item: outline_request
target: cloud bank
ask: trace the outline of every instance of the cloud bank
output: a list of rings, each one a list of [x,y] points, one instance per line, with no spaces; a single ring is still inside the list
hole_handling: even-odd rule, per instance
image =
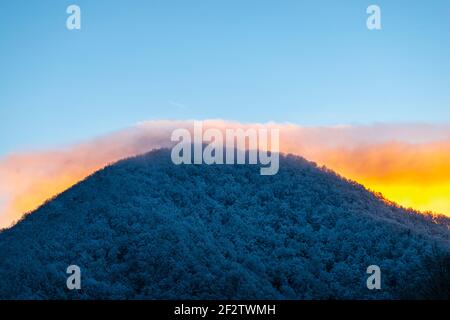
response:
[[[203,121],[204,128],[232,129],[265,128],[278,128],[280,132],[280,152],[296,154],[334,170],[345,177],[355,180],[375,191],[383,193],[385,197],[402,205],[424,211],[429,210],[450,215],[450,125],[398,124],[376,124],[368,126],[350,126],[304,127],[287,123],[244,123],[214,119]],[[52,150],[11,154],[0,160],[0,227],[10,226],[24,214],[36,208],[50,198],[58,194],[104,166],[123,158],[147,152],[153,149],[171,146],[170,136],[174,129],[180,128],[193,129],[193,121],[168,121],[162,120],[142,122],[133,127],[65,148]]]

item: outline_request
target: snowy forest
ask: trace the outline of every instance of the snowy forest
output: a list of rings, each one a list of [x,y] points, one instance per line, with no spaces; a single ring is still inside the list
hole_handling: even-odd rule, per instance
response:
[[[359,185],[302,158],[290,155],[280,156],[280,171],[275,176],[260,176],[258,165],[174,165],[170,158],[170,150],[160,149],[144,155],[122,160],[99,171],[25,216],[14,227],[0,231],[0,299],[450,299],[450,219],[443,216],[424,214],[397,206]],[[381,290],[369,290],[366,285],[368,265],[378,265],[381,270]],[[81,290],[68,290],[66,269],[71,264],[81,268]]]

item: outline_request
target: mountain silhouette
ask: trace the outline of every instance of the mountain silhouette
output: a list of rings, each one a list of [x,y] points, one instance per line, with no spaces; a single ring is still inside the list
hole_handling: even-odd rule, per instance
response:
[[[443,216],[428,215],[396,206],[358,184],[296,156],[280,155],[280,170],[275,176],[261,176],[258,165],[173,165],[169,150],[161,149],[139,156],[122,160],[95,173],[27,215],[13,227],[0,232],[0,299],[380,299],[441,298],[448,294],[448,257],[450,250],[450,219]],[[81,290],[68,290],[66,268],[75,264],[81,269]],[[367,268],[372,265],[380,266],[381,274],[381,289],[369,290],[366,283],[368,277]]]

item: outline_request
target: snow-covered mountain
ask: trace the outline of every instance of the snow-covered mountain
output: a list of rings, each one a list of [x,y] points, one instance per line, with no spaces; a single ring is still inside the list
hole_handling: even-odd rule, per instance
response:
[[[15,226],[0,233],[0,299],[219,299],[367,299],[446,298],[450,285],[448,274],[450,246],[450,219],[442,216],[431,216],[397,207],[359,185],[299,157],[281,156],[279,173],[273,176],[261,176],[256,165],[173,165],[169,150],[162,149],[140,156],[123,160],[97,172],[26,216]],[[68,290],[66,285],[68,265],[78,265],[81,270],[81,290]],[[368,290],[366,268],[371,265],[381,267],[381,290]]]

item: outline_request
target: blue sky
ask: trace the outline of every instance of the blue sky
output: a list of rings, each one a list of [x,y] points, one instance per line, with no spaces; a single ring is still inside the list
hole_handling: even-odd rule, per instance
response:
[[[224,118],[247,122],[286,121],[309,126],[339,124],[367,124],[377,122],[415,122],[438,123],[448,122],[450,113],[450,1],[383,1],[373,0],[337,1],[185,0],[181,1],[91,0],[87,1],[19,0],[0,1],[0,156],[16,151],[56,146],[79,141],[132,125],[139,121],[154,119]],[[366,27],[366,8],[371,4],[380,5],[382,12],[382,31],[369,31]],[[66,29],[66,7],[74,3],[81,7],[81,30],[70,31]]]

